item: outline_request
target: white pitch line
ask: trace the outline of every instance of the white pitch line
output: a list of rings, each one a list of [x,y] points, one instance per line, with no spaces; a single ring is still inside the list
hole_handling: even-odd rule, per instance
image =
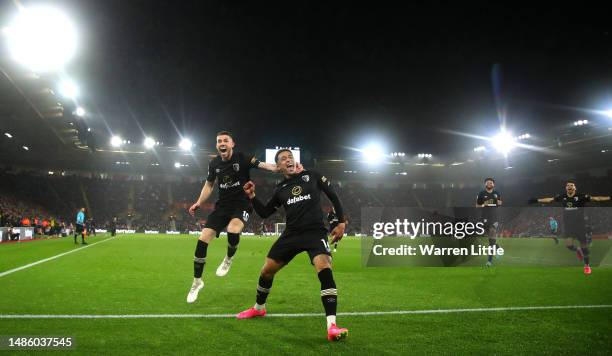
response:
[[[75,252],[84,250],[85,249],[96,245],[116,238],[117,237],[112,237],[107,239],[100,241],[72,250],[50,257],[41,260],[22,266],[9,270],[0,273],[0,278],[18,271],[22,270],[53,260],[61,257]]]
[[[429,314],[441,314],[460,313],[483,312],[520,311],[545,310],[589,309],[612,308],[612,305],[570,305],[566,306],[544,306],[510,307],[475,308],[453,309],[410,310],[386,311],[358,312],[341,312],[336,315],[340,316],[373,316],[396,315]],[[116,315],[110,314],[86,315],[72,314],[74,315],[60,314],[0,314],[0,319],[128,319],[175,318],[235,318],[237,314],[120,314]],[[325,315],[322,313],[304,313],[284,314],[280,313],[278,314],[267,314],[266,317],[289,318],[320,317]]]

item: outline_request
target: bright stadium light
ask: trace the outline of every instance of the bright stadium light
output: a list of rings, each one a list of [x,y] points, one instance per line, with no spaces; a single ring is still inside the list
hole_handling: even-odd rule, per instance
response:
[[[46,6],[33,7],[21,9],[17,15],[4,31],[7,37],[8,49],[13,59],[35,72],[47,72],[61,70],[76,52],[77,44],[77,37],[76,30],[72,22],[62,11]]]
[[[184,138],[180,141],[179,146],[180,148],[185,151],[189,151],[192,149],[193,145],[193,144],[191,140],[187,138]]]
[[[85,114],[86,113],[84,108],[80,107],[77,107],[75,111],[75,114],[80,117],[83,117]]]
[[[110,142],[111,146],[114,147],[119,147],[125,142],[120,138],[122,137],[116,136],[112,136]]]
[[[375,163],[383,159],[384,159],[385,156],[383,148],[380,145],[376,144],[370,144],[367,146],[360,150],[365,161],[371,163]]]
[[[174,165],[174,167],[178,169],[179,168],[181,167],[181,163],[177,162],[175,162]]]
[[[482,152],[486,150],[486,147],[484,146],[480,146],[476,147],[472,150],[475,152]]]
[[[612,109],[610,110],[608,110],[604,112],[604,115],[608,116],[607,117],[612,119]]]
[[[156,141],[152,138],[150,137],[146,137],[144,140],[143,145],[144,143],[145,148],[149,149],[153,148],[156,144]]]
[[[75,99],[76,99],[79,94],[79,90],[77,85],[71,80],[65,80],[60,83],[59,90],[61,95],[65,98],[74,100]]]
[[[586,120],[580,120],[573,122],[574,126],[581,126],[586,125],[590,122],[589,121],[585,119]]]
[[[6,132],[5,133],[4,135],[8,138],[11,139],[9,138],[13,138],[13,137],[10,133]]]
[[[27,146],[22,146],[23,149],[27,151],[29,151],[29,147]]]
[[[512,136],[512,135],[504,130],[502,130],[498,135],[493,138],[492,144],[496,150],[505,155],[507,155],[516,145],[515,139]]]

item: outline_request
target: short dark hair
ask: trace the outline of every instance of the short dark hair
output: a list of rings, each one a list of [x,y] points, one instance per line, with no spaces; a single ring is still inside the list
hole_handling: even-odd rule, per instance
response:
[[[287,149],[281,149],[277,151],[275,155],[275,163],[278,163],[278,159],[279,155],[283,152],[291,152],[291,150]]]
[[[569,183],[576,185],[576,184],[575,180],[571,179],[568,179],[566,182],[566,184],[571,184]]]
[[[221,131],[219,132],[218,132],[216,136],[226,135],[233,139],[233,134],[232,136],[231,132],[227,131]]]
[[[491,182],[495,183],[495,180],[493,178],[489,177],[485,179],[484,182],[485,183],[488,181],[493,181]]]

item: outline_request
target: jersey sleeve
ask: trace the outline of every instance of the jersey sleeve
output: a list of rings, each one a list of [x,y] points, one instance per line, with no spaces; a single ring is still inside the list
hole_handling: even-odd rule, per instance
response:
[[[274,213],[280,205],[280,202],[278,198],[277,192],[275,191],[274,195],[269,199],[265,205],[256,197],[252,200],[254,211],[261,217],[265,219]]]
[[[561,201],[562,200],[562,196],[561,195],[557,195],[554,197],[554,201],[557,202]]]
[[[243,157],[243,161],[246,166],[250,168],[258,168],[260,161],[257,157],[251,154],[244,154]]]
[[[323,176],[317,172],[312,172],[312,176],[316,178],[318,187],[324,192],[332,203],[336,215],[340,223],[344,223],[346,219],[344,213],[342,204],[336,192],[331,183],[327,177]]]
[[[208,168],[208,174],[206,180],[207,181],[212,183],[215,181],[216,177],[216,173],[215,168],[213,162],[215,161],[210,161]]]
[[[585,202],[590,202],[591,200],[591,196],[587,194],[585,194],[582,196],[582,200]]]

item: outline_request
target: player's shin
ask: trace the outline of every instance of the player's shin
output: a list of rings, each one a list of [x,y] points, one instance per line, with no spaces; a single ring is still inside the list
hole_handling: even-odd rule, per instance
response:
[[[327,321],[327,327],[328,329],[333,325],[331,324],[336,324],[337,296],[337,291],[335,282],[333,278],[332,270],[329,268],[325,268],[318,273],[318,277],[321,283],[321,297],[323,305],[325,310]]]
[[[204,267],[205,263],[208,245],[207,243],[203,241],[198,239],[195,252],[194,261],[194,278],[199,279],[202,277]]]
[[[240,234],[238,233],[229,233],[228,231],[228,240],[227,257],[231,259],[235,254],[237,250],[240,239]]]
[[[581,247],[585,266],[590,266],[590,249],[587,247]]]
[[[258,284],[257,289],[256,303],[254,307],[257,310],[261,310],[265,309],[265,304],[268,296],[272,287],[273,279],[267,279],[260,275]]]

